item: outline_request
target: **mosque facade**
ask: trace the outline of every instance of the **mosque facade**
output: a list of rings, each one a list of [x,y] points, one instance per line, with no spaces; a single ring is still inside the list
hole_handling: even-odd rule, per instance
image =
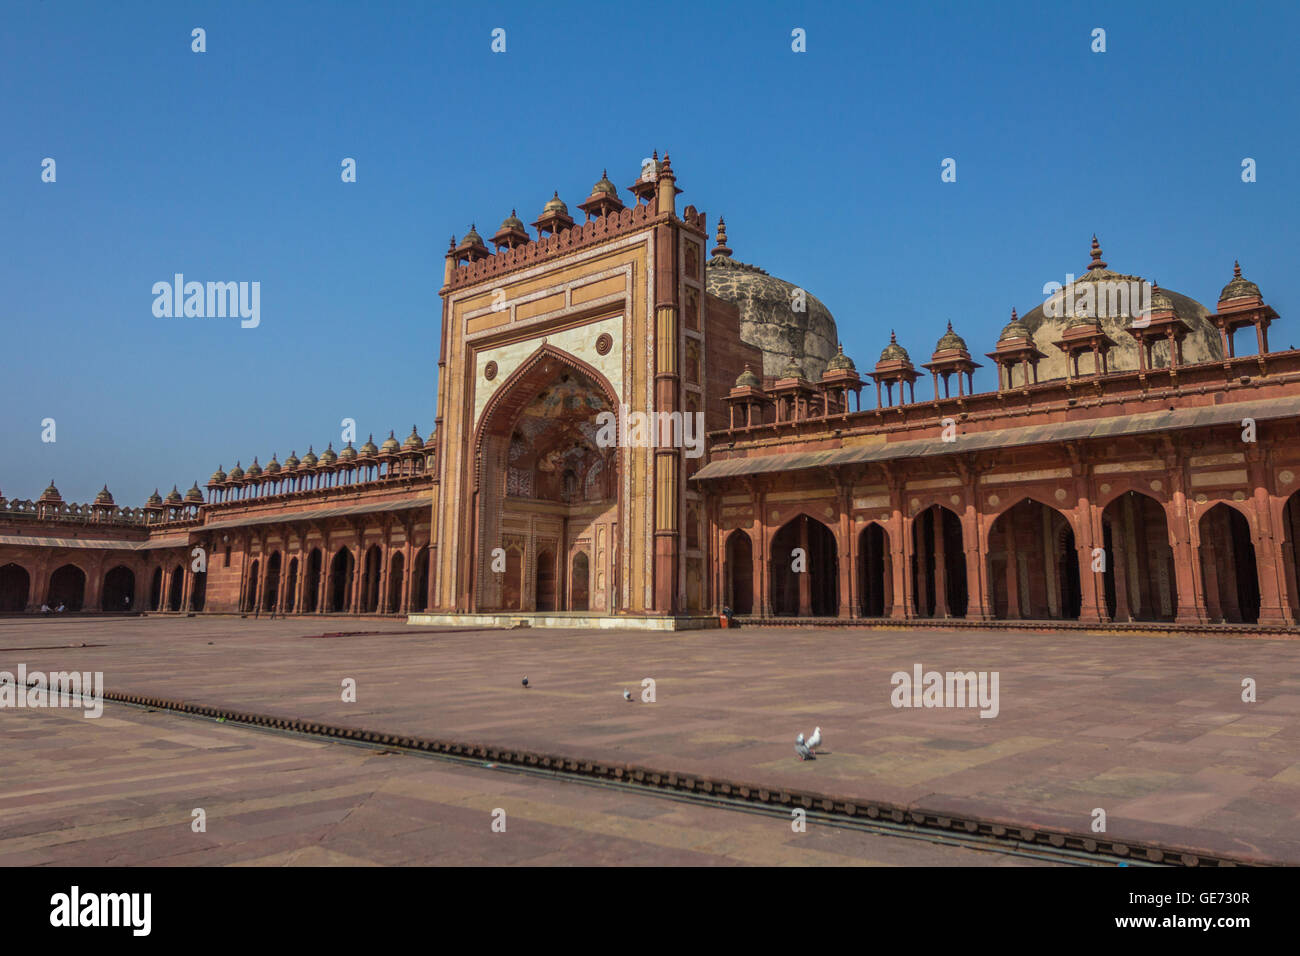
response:
[[[92,504],[66,504],[53,483],[35,500],[0,498],[0,613],[37,613],[44,606],[108,613],[388,614],[423,622],[475,620],[668,627],[712,626],[724,618],[774,621],[1068,621],[1294,629],[1300,610],[1300,351],[1270,351],[1267,331],[1277,315],[1237,266],[1213,308],[1107,264],[1095,236],[1085,271],[1023,317],[1014,312],[989,352],[972,351],[950,323],[919,365],[892,333],[875,364],[861,371],[840,347],[832,313],[809,292],[734,257],[724,223],[682,202],[670,157],[656,155],[623,191],[603,174],[574,216],[556,193],[529,230],[513,211],[486,242],[474,227],[447,250],[442,280],[437,413],[431,431],[374,442],[215,471],[204,488],[152,496],[142,508],[118,507],[106,487]],[[988,362],[999,373],[996,391],[973,392],[973,371]],[[627,426],[639,418],[662,424],[646,436]]]

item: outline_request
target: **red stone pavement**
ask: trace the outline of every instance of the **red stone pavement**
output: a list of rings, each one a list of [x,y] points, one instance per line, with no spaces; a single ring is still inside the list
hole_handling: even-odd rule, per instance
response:
[[[388,731],[521,747],[778,786],[786,785],[1022,824],[1088,831],[1095,807],[1106,811],[1111,840],[1151,841],[1252,858],[1300,863],[1300,641],[922,629],[758,628],[671,633],[539,629],[454,631],[332,618],[270,621],[224,618],[37,621],[0,625],[0,668],[103,670],[109,688]],[[927,670],[998,671],[1001,712],[992,720],[974,710],[893,708],[891,674],[919,663]],[[828,753],[806,764],[794,759],[793,736],[821,725]],[[656,680],[656,703],[625,703],[623,688],[638,692],[645,677]],[[1258,682],[1258,703],[1241,702],[1241,683],[1247,676]],[[343,678],[357,680],[358,702],[340,700]],[[371,636],[312,637],[342,630],[384,631]],[[84,642],[103,646],[38,648]]]

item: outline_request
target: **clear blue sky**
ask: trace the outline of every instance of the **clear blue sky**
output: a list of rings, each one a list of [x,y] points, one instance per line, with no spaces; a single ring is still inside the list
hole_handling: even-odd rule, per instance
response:
[[[792,3],[73,3],[7,3],[0,40],[0,281],[4,368],[0,407],[0,494],[35,498],[52,476],[67,500],[89,500],[106,481],[120,504],[138,505],[155,486],[203,484],[215,468],[337,441],[342,417],[356,418],[360,436],[428,432],[434,420],[442,258],[449,236],[475,222],[487,237],[514,206],[530,222],[557,188],[573,213],[605,166],[621,188],[653,148],[671,153],[685,202],[728,221],[735,256],[809,289],[833,310],[848,354],[869,368],[894,327],[916,361],[925,361],[949,318],[978,354],[990,349],[1013,304],[1023,313],[1042,301],[1042,284],[1083,270],[1094,230],[1113,269],[1140,274],[1212,306],[1236,256],[1284,318],[1272,339],[1279,348],[1295,342],[1300,151],[1294,47],[1300,23],[1295,4],[1163,3],[814,4]],[[261,327],[247,330],[231,319],[154,318],[151,286],[178,271],[191,279],[260,281]],[[358,183],[340,182],[342,158],[358,160]],[[1240,181],[1242,157],[1258,160],[1258,182]],[[957,159],[957,183],[940,183],[942,158]],[[507,29],[507,53],[490,52],[492,28]],[[1107,30],[1107,53],[1090,52],[1092,28]],[[42,158],[57,160],[57,183],[40,182]],[[193,27],[207,30],[207,53],[190,52]],[[56,418],[57,443],[41,443],[41,421]],[[807,53],[791,52],[793,28],[807,30]],[[976,386],[996,387],[987,367]]]

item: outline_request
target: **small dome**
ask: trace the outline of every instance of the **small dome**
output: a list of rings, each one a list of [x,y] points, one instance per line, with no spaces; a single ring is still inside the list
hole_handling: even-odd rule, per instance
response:
[[[106,506],[110,506],[114,505],[114,500],[112,495],[108,490],[105,484],[103,488],[97,495],[94,501],[94,505]]]
[[[195,481],[191,488],[185,494],[184,499],[186,502],[197,503],[203,503],[204,499],[202,492]]]
[[[390,430],[390,435],[384,442],[381,447],[381,452],[386,455],[396,454],[400,450],[401,446],[399,442],[395,437],[394,431]]]
[[[842,346],[839,342],[837,354],[831,357],[827,365],[827,371],[840,370],[855,371],[856,367],[851,358],[844,354]]]
[[[1152,313],[1163,312],[1170,312],[1177,316],[1177,308],[1171,297],[1153,281],[1151,289],[1151,295],[1148,315]]]
[[[745,368],[736,380],[735,387],[742,387],[761,388],[762,384],[760,379],[753,370],[751,365],[746,364]]]
[[[413,425],[411,434],[405,440],[402,446],[404,450],[417,450],[423,447],[423,441],[419,435],[415,425]]]
[[[246,473],[249,478],[261,477],[263,470],[259,464],[256,455],[253,462],[250,466]]]
[[[300,464],[300,461],[296,455],[296,452],[291,452],[290,456],[284,461],[284,467],[286,471],[295,471]]]
[[[967,351],[967,344],[953,329],[950,320],[947,324],[947,330],[938,341],[936,345],[935,351],[956,350]]]
[[[910,362],[910,357],[907,351],[902,346],[897,343],[895,333],[892,329],[890,342],[882,351],[879,362],[897,361]]]
[[[603,170],[602,177],[593,187],[591,195],[604,194],[616,198],[618,193],[617,189],[613,183],[608,179],[607,170]]]
[[[804,372],[798,361],[792,355],[779,377],[780,379],[804,378]]]
[[[1005,341],[1018,338],[1023,338],[1032,341],[1032,335],[1029,329],[1019,318],[1015,309],[1013,307],[1011,315],[1011,320],[1003,329],[998,338],[999,343]]]
[[[301,462],[302,467],[307,468],[311,468],[315,467],[319,460],[314,453],[313,448],[315,446],[309,446],[309,451],[303,458]]]
[[[209,480],[209,484],[219,484],[227,480],[227,475],[219,464],[218,469],[213,473]]]
[[[267,474],[278,474],[281,470],[282,466],[277,457],[276,453],[273,452],[273,456],[266,469]]]
[[[500,228],[497,232],[505,232],[513,230],[525,231],[525,224],[518,217],[514,208],[511,214],[502,221]]]
[[[568,212],[566,204],[558,198],[558,191],[556,191],[553,196],[552,200],[547,201],[543,209],[542,216],[545,217],[557,213],[567,216]]]
[[[435,429],[431,428],[429,433],[425,440],[424,445],[424,449],[433,449],[436,445]]]
[[[1244,278],[1238,262],[1234,261],[1234,277],[1223,289],[1219,298],[1220,302],[1243,297],[1262,298],[1259,288],[1256,284]]]
[[[55,486],[52,479],[41,495],[39,500],[44,501],[62,501],[61,495]]]
[[[471,224],[470,229],[462,239],[457,249],[463,249],[485,247],[482,237],[477,233],[475,224]]]
[[[357,451],[353,446],[350,440],[344,448],[339,452],[339,460],[345,462],[355,460],[357,457]]]
[[[163,501],[156,488],[153,493],[147,498],[146,507],[160,507]]]
[[[237,465],[232,470],[229,475],[229,480],[235,480],[242,479],[246,474],[237,460]]]
[[[1098,318],[1082,313],[1071,317],[1064,328],[1068,329],[1086,326],[1098,329],[1100,328],[1100,322]],[[1155,307],[1153,300],[1153,308]]]
[[[331,465],[338,461],[339,456],[332,448],[332,442],[330,442],[325,452],[321,454],[319,460],[322,465]]]
[[[165,501],[169,504],[178,504],[182,502],[182,497],[176,485],[174,485],[172,491],[167,495]]]
[[[373,433],[371,433],[368,438],[367,442],[360,448],[360,455],[363,457],[373,457],[377,455],[379,450],[377,446],[373,443]]]

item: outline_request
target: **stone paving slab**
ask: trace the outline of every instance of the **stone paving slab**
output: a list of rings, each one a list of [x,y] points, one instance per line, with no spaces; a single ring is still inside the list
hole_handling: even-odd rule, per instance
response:
[[[48,754],[74,748],[94,723],[69,710],[17,710],[0,712],[0,733],[5,741],[0,774],[0,866],[381,865],[852,865],[1001,866],[1024,865],[1009,855],[809,824],[806,833],[795,833],[783,818],[730,811],[591,786],[275,734],[238,726],[109,704],[115,716],[96,753],[50,765]],[[192,831],[192,810],[199,806],[206,811],[206,833]],[[166,750],[150,746],[164,735],[189,741]],[[491,831],[495,809],[505,810],[505,833]],[[17,738],[14,727],[38,731]]]
[[[444,632],[332,618],[261,621],[226,618],[84,622],[43,620],[0,630],[0,668],[103,670],[110,689],[404,733],[504,745],[897,803],[1015,823],[1088,831],[1095,807],[1105,810],[1112,840],[1149,840],[1234,856],[1300,863],[1300,641],[954,629],[748,628],[671,634],[541,629]],[[891,674],[923,670],[999,672],[999,714],[990,720],[972,708],[894,708]],[[794,759],[793,736],[821,724],[828,753],[809,763]],[[645,677],[656,680],[656,703],[624,702],[624,687],[639,695]],[[1241,702],[1241,684],[1247,676],[1258,682],[1258,703]],[[343,678],[357,681],[357,703],[340,700]],[[103,646],[6,651],[80,641]],[[321,638],[317,634],[382,629],[383,634]]]

